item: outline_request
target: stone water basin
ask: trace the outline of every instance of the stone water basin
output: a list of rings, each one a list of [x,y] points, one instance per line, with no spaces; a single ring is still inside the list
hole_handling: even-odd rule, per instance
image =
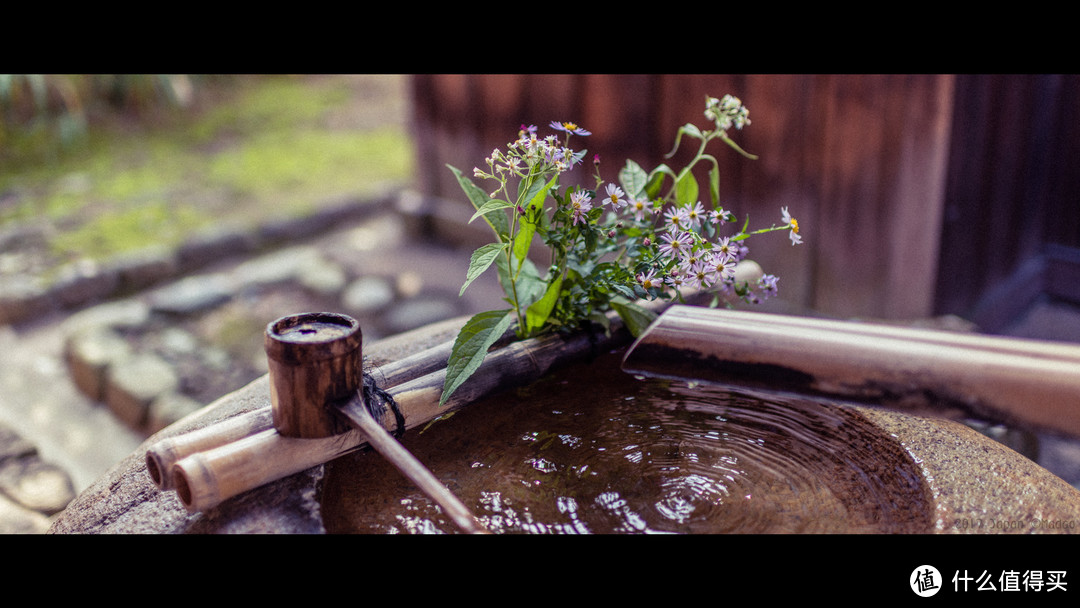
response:
[[[1071,533],[1080,518],[1080,491],[1021,455],[960,423],[814,397],[633,376],[619,370],[620,350],[605,351],[526,386],[494,394],[429,425],[409,430],[401,441],[495,533],[682,533]],[[374,452],[362,450],[237,496],[205,512],[187,513],[174,492],[157,490],[147,476],[144,447],[158,440],[269,405],[268,382],[263,377],[159,433],[75,500],[53,526],[52,532],[239,533],[456,533],[456,529],[428,499]],[[378,367],[453,336],[463,320],[455,320],[364,346],[366,362]]]
[[[484,399],[423,432],[406,438],[405,443],[492,531],[518,533],[680,533],[856,533],[1067,532],[1080,520],[1080,491],[1014,451],[956,422],[907,415],[855,404],[693,382],[635,378],[620,371],[621,349],[555,374],[532,385]],[[330,533],[454,533],[454,527],[429,500],[373,453],[359,452],[328,464],[321,503],[323,522]]]

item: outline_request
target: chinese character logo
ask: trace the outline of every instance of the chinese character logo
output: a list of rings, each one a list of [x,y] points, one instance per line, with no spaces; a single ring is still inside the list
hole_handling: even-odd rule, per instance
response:
[[[934,595],[940,590],[942,583],[942,577],[939,571],[932,566],[924,565],[915,569],[911,575],[909,581],[911,587],[914,592],[921,597],[929,597]]]

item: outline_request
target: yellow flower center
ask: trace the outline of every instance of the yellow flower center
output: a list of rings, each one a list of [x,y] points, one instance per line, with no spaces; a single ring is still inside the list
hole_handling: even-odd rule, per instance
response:
[[[578,128],[576,124],[572,122],[566,122],[562,123],[564,128],[568,130],[575,130]]]
[[[790,222],[793,232],[798,233],[799,233],[799,228],[798,223],[796,219],[792,218]]]

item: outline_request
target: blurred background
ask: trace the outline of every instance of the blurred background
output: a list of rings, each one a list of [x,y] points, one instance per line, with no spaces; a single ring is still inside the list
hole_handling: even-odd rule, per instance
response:
[[[783,239],[756,238],[751,245],[753,258],[780,277],[783,309],[833,316],[905,319],[955,314],[990,332],[1011,332],[1031,314],[1052,314],[1057,322],[1068,324],[1072,305],[1080,301],[1080,163],[1080,77],[1073,75],[656,75],[506,75],[428,75],[412,77],[417,163],[416,183],[422,192],[440,196],[457,196],[443,162],[469,167],[505,141],[516,124],[572,120],[594,132],[585,145],[603,157],[605,178],[612,179],[627,156],[651,169],[673,148],[676,129],[689,121],[702,126],[705,96],[737,95],[748,106],[751,125],[734,134],[735,141],[760,158],[753,162],[725,150],[713,150],[722,165],[720,192],[724,205],[760,228],[778,221],[781,206],[799,220],[805,245],[793,248]],[[1076,324],[1044,336],[1080,338]]]
[[[36,251],[13,253],[0,242],[0,270],[46,272],[65,262],[176,242],[206,225],[249,222],[268,215],[309,213],[316,204],[399,187],[467,205],[445,164],[467,170],[514,137],[519,125],[570,119],[593,131],[580,145],[601,156],[603,176],[612,180],[627,157],[651,169],[674,147],[676,128],[688,122],[703,125],[704,96],[737,95],[750,109],[751,126],[734,133],[737,143],[760,158],[753,162],[719,147],[713,151],[722,165],[720,190],[725,206],[760,228],[778,221],[784,206],[799,220],[805,243],[793,249],[784,238],[752,240],[754,258],[781,277],[781,300],[772,307],[832,316],[906,319],[955,314],[990,332],[1007,331],[1036,307],[1067,305],[1079,301],[1080,198],[1079,77],[1072,75],[457,75],[270,76],[204,75],[0,75],[0,233],[8,242],[46,232]],[[690,150],[681,149],[671,162],[685,160]]]
[[[721,164],[720,201],[754,229],[779,223],[783,206],[799,221],[804,244],[793,247],[784,233],[751,238],[751,258],[779,277],[779,296],[760,305],[763,311],[888,321],[1055,340],[1080,339],[1080,75],[870,75],[521,74],[77,75],[0,75],[0,437],[7,424],[73,475],[78,490],[134,449],[153,429],[118,423],[102,404],[69,386],[70,316],[99,304],[132,297],[188,274],[202,281],[203,297],[218,297],[203,273],[284,248],[276,263],[298,264],[295,245],[312,245],[315,263],[335,262],[339,282],[377,273],[385,282],[358,290],[368,297],[387,294],[379,305],[386,314],[403,312],[408,304],[444,304],[409,318],[411,324],[489,309],[481,284],[469,289],[475,300],[457,298],[471,251],[489,239],[487,229],[466,223],[473,212],[446,164],[468,173],[495,149],[515,139],[520,125],[572,120],[593,134],[574,143],[600,156],[602,177],[613,181],[628,157],[649,169],[664,161],[679,168],[692,151],[674,148],[677,128],[689,122],[705,128],[705,97],[732,94],[746,103],[751,123],[731,137],[758,160],[748,160],[719,143],[709,150]],[[191,382],[222,377],[215,394],[189,392],[199,406],[263,373],[249,359],[263,359],[261,328],[284,308],[308,305],[268,291],[276,309],[245,292],[208,320],[166,321],[156,345],[232,335],[251,342],[243,373],[233,378],[201,361]],[[1060,467],[1047,461],[1049,450],[1018,448],[1075,484],[1080,482],[1080,447],[1070,444]],[[336,230],[348,238],[312,240]],[[386,335],[411,326],[385,323]],[[592,181],[589,167],[577,179]]]

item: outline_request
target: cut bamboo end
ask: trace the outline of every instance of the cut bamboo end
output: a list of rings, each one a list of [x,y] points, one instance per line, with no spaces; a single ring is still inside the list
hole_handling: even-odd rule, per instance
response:
[[[236,495],[329,461],[358,449],[366,443],[363,433],[351,431],[333,437],[309,439],[285,437],[272,428],[228,444],[183,458],[172,467],[177,495],[187,510],[192,513],[207,510]]]
[[[146,459],[147,472],[158,489],[166,490],[174,488],[173,465],[186,457],[196,453],[218,447],[273,427],[271,408],[267,407],[237,415],[209,426],[180,435],[164,439],[147,448]]]

